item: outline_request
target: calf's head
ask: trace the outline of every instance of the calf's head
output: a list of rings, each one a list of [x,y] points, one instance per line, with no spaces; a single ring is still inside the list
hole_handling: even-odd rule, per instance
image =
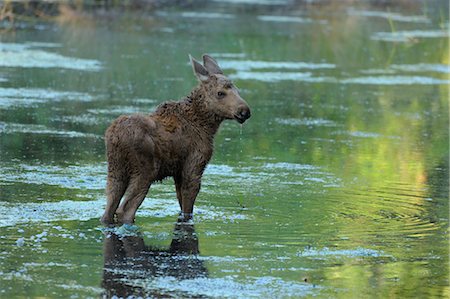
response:
[[[222,71],[215,60],[208,55],[203,55],[203,65],[191,57],[190,57],[194,73],[201,83],[201,88],[205,97],[203,100],[208,110],[223,119],[234,119],[240,123],[244,123],[251,115],[249,106],[241,97],[238,90],[231,80],[224,76]]]

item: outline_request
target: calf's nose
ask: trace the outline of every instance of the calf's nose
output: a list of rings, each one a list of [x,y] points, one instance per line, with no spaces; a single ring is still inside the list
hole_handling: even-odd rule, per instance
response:
[[[250,119],[251,114],[250,109],[248,106],[242,106],[238,108],[238,113],[239,119],[241,123],[245,122],[249,117]]]

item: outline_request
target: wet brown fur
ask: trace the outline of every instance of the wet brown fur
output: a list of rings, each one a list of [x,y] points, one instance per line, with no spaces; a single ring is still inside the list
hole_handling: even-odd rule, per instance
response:
[[[139,114],[121,116],[114,121],[106,131],[105,138],[108,166],[107,189],[106,187],[107,201],[105,212],[101,220],[106,224],[114,223],[114,216],[119,223],[133,223],[136,211],[143,201],[152,183],[168,177],[174,177],[177,196],[182,213],[187,220],[191,217],[195,200],[200,188],[202,174],[213,153],[213,138],[223,120],[228,119],[235,119],[242,123],[251,116],[248,104],[240,97],[236,88],[229,79],[223,76],[220,69],[212,58],[205,55],[203,69],[201,64],[192,59],[195,74],[200,79],[200,84],[192,91],[190,95],[177,102],[166,102],[158,106],[155,112],[147,115]],[[217,98],[220,91],[224,92],[226,96],[222,98]]]

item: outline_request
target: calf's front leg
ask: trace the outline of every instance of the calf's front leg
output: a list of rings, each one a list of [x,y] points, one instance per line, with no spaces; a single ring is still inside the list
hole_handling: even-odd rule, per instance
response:
[[[182,181],[179,187],[179,192],[178,192],[181,196],[181,208],[182,214],[181,212],[180,220],[185,221],[190,221],[193,217],[193,208],[195,200],[199,192],[201,184],[201,177],[183,177]]]
[[[176,189],[176,193],[180,208],[181,211],[182,209],[182,197],[181,193],[182,187],[181,189],[182,183],[181,175],[176,175],[175,177],[174,175],[174,180]]]

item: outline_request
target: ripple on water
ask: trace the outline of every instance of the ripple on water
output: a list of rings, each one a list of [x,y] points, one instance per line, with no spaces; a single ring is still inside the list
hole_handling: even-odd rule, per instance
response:
[[[306,257],[319,258],[332,256],[335,257],[340,257],[338,256],[351,258],[358,257],[379,257],[383,256],[388,257],[390,256],[382,252],[377,250],[362,248],[351,249],[347,249],[333,250],[326,247],[321,249],[307,248],[298,252],[297,255],[299,257]]]
[[[315,83],[322,82],[332,82],[337,81],[333,78],[327,77],[316,77],[310,72],[293,72],[291,71],[287,72],[275,71],[278,70],[320,70],[335,69],[335,64],[323,63],[301,62],[273,61],[233,60],[221,60],[220,63],[222,68],[227,69],[232,69],[238,71],[235,73],[228,76],[233,79],[248,80],[256,80],[266,82],[275,82],[289,80]],[[273,70],[271,71],[253,71],[255,70]]]
[[[327,22],[324,20],[317,20],[295,16],[287,16],[267,15],[260,15],[262,16],[258,16],[258,20],[263,21],[270,22],[291,23],[309,24],[314,23],[326,24]]]
[[[378,32],[374,33],[371,37],[372,40],[376,40],[388,42],[410,42],[416,39],[421,38],[443,38],[448,37],[448,32],[444,30],[414,30],[410,31],[406,31],[384,32]]]
[[[28,165],[24,164],[14,165],[2,165],[1,170],[1,177],[0,184],[10,184],[16,182],[40,186],[44,184],[70,189],[91,190],[103,191],[106,183],[106,162],[99,165],[74,165],[65,167],[52,165]],[[47,202],[15,203],[2,202],[0,210],[5,213],[0,218],[0,226],[11,226],[18,223],[58,221],[63,220],[79,220],[84,221],[95,218],[99,218],[102,214],[106,200],[104,196],[99,196],[98,199],[85,201],[75,200],[64,200],[56,202]],[[171,216],[176,217],[179,212],[179,205],[174,193],[172,198],[159,198],[175,191],[173,185],[155,184],[154,191],[149,193],[147,198],[138,212],[138,217],[154,217],[161,218]],[[225,223],[249,219],[250,216],[209,206],[197,204],[195,214],[195,221],[202,221],[215,219]],[[226,167],[213,167],[209,168],[214,174],[214,170],[226,169]],[[212,178],[217,175],[211,174]]]
[[[40,89],[18,88],[4,88],[0,87],[0,108],[4,109],[17,106],[20,107],[24,107],[35,106],[33,105],[49,102],[72,101],[92,101],[93,97],[88,94],[84,93],[74,92],[60,91],[56,91],[49,89]]]
[[[360,73],[371,74],[378,74],[381,76],[372,76],[348,78],[343,79],[325,76],[315,76],[312,71],[332,69],[336,68],[335,64],[323,63],[293,62],[280,62],[241,60],[229,60],[225,59],[220,62],[222,68],[236,70],[236,73],[230,75],[230,78],[242,80],[254,80],[266,82],[293,81],[312,83],[330,83],[353,84],[386,85],[429,85],[450,84],[450,80],[446,80],[432,77],[423,76],[395,75],[398,72],[423,72],[450,73],[450,66],[445,64],[428,64],[424,63],[399,65],[392,65],[388,68],[384,69],[377,69],[361,70]],[[295,72],[292,70],[309,70],[306,72]]]
[[[33,49],[36,47],[47,47],[41,43],[27,44],[0,43],[0,67],[43,68],[59,68],[88,71],[99,71],[101,68],[101,63],[96,60],[84,59],[64,56],[59,54],[38,49]]]
[[[450,73],[450,65],[444,64],[434,64],[421,63],[417,64],[405,64],[401,65],[397,64],[390,65],[389,68],[381,69],[373,69],[361,70],[360,72],[364,74],[371,74],[375,75],[379,74],[384,75],[391,75],[395,74],[400,71],[400,72],[417,73],[430,72],[447,74]]]
[[[247,192],[244,182],[248,181],[252,183],[267,181],[276,181],[279,188],[294,183],[319,185],[323,187],[336,186],[340,184],[339,179],[316,166],[291,163],[266,163],[255,166],[234,168],[227,165],[216,165],[212,164],[207,167],[204,178],[205,186],[202,192],[216,195],[221,194],[214,185],[221,185],[223,192],[234,194],[242,188]],[[106,162],[98,165],[72,165],[68,166],[16,164],[12,165],[1,165],[1,184],[22,183],[33,185],[50,185],[70,189],[91,190],[104,191],[106,179]],[[99,199],[87,201],[67,200],[56,202],[24,203],[19,205],[11,203],[1,203],[4,207],[0,210],[9,212],[1,217],[1,222],[3,226],[32,221],[44,222],[62,220],[87,220],[100,217],[106,200],[102,195]],[[156,184],[150,193],[138,212],[138,217],[164,217],[177,215],[179,211],[172,184]],[[220,220],[224,222],[232,222],[251,219],[246,213],[218,209],[209,205],[205,207],[199,204],[196,208],[196,220],[201,221],[211,219]],[[173,198],[167,199],[167,193],[173,193]]]
[[[84,124],[89,125],[93,125],[97,126],[100,124],[110,125],[111,119],[109,116],[103,116],[96,114],[83,114],[79,115],[75,115],[57,116],[51,119],[67,123]]]
[[[190,296],[205,296],[215,298],[281,298],[311,296],[318,293],[321,289],[320,286],[292,281],[287,281],[277,277],[266,276],[260,277],[245,277],[245,282],[242,282],[232,276],[227,276],[220,278],[210,278],[202,277],[191,279],[179,280],[174,277],[168,276],[163,277],[155,277],[131,280],[125,279],[127,284],[147,290],[152,290],[156,289],[173,294],[184,294]]]
[[[108,125],[111,121],[111,116],[116,116],[129,114],[142,113],[148,113],[155,109],[155,104],[157,101],[153,99],[134,99],[133,102],[139,106],[113,106],[105,108],[88,109],[87,111],[88,113],[76,115],[72,115],[58,116],[52,119],[56,120],[69,123],[80,123],[90,125],[97,125],[102,123]]]
[[[300,119],[294,118],[276,118],[275,120],[276,122],[284,125],[299,126],[319,126],[334,127],[338,125],[334,122],[329,120],[324,119],[304,118]]]
[[[190,18],[209,19],[234,19],[235,17],[234,15],[230,14],[221,13],[213,12],[182,12],[180,15],[183,17]]]
[[[212,165],[207,167],[203,180],[205,183],[201,192],[219,194],[217,193],[230,194],[235,194],[236,190],[249,192],[245,186],[252,185],[257,185],[263,182],[270,181],[272,185],[276,184],[278,188],[285,188],[286,186],[295,184],[300,185],[313,185],[320,186],[324,188],[331,187],[335,187],[340,185],[340,180],[332,174],[327,172],[320,168],[312,165],[281,162],[279,163],[266,163],[258,165],[242,167],[232,167],[225,165]],[[223,186],[218,190],[218,188],[211,188],[217,185]],[[229,188],[223,187],[228,185]]]
[[[0,122],[0,133],[8,134],[15,133],[22,133],[41,134],[57,136],[72,138],[83,137],[88,137],[101,138],[101,136],[93,134],[74,131],[58,130],[49,128],[43,125],[31,124],[4,123]]]
[[[248,71],[239,71],[229,76],[231,79],[244,80],[253,80],[271,83],[276,83],[282,81],[293,81],[309,83],[330,83],[353,84],[376,85],[445,85],[450,84],[450,80],[445,80],[431,77],[419,76],[397,76],[393,75],[375,76],[358,77],[343,79],[338,79],[333,77],[313,76],[313,73],[309,72],[270,72]],[[393,70],[363,70],[363,72],[370,74],[392,74]]]
[[[307,164],[288,163],[284,162],[279,162],[277,163],[267,163],[262,166],[266,169],[275,169],[291,171],[316,171],[321,169],[319,167]]]
[[[391,69],[407,72],[433,72],[449,74],[450,72],[450,65],[446,64],[432,64],[420,63],[418,64],[407,64],[399,65],[395,64],[390,66]]]
[[[214,0],[212,1],[218,2],[222,2],[236,4],[240,4],[259,5],[284,5],[290,2],[292,0]]]
[[[229,176],[236,175],[234,172],[233,167],[232,167],[228,165],[212,164],[208,164],[205,170],[205,174],[210,175],[220,175]]]
[[[352,239],[356,239],[361,240],[367,238],[371,239],[377,236],[383,236],[380,240],[385,246],[388,244],[397,244],[400,239],[413,237],[418,239],[434,234],[440,226],[439,222],[429,211],[429,207],[433,204],[428,201],[427,191],[418,189],[413,186],[402,186],[398,184],[393,184],[388,186],[381,186],[377,188],[363,188],[342,190],[343,192],[331,195],[331,200],[339,202],[339,209],[331,212],[339,216],[335,220],[346,224],[340,228],[340,233]]]
[[[153,107],[148,107],[128,106],[114,106],[107,108],[102,108],[90,109],[86,110],[90,113],[95,114],[118,115],[126,114],[143,113],[147,113],[151,110],[155,108]]]
[[[238,71],[238,72],[229,76],[231,79],[246,80],[254,80],[271,83],[275,83],[281,81],[295,81],[311,83],[315,83],[336,82],[336,79],[329,77],[313,77],[311,72],[305,72],[254,72]]]
[[[216,196],[231,195],[235,196],[237,192],[250,192],[245,186],[267,182],[276,183],[277,188],[286,188],[291,185],[313,185],[321,189],[339,186],[341,183],[339,178],[319,167],[308,165],[281,162],[279,163],[262,163],[258,165],[243,167],[232,167],[228,165],[211,164],[207,166],[203,180],[202,193],[209,194]],[[3,164],[0,170],[1,175],[0,184],[12,184],[17,183],[33,185],[46,185],[78,190],[92,190],[103,191],[106,184],[106,163],[100,163],[96,165],[71,165],[67,166],[49,165]],[[152,198],[167,197],[168,193],[174,193],[174,184],[154,184],[148,196]],[[201,219],[206,217],[220,219],[222,214],[210,211],[204,216],[202,210],[196,210],[197,215]],[[243,215],[237,214],[231,217],[225,219],[233,221],[247,218]]]
[[[371,132],[353,131],[348,131],[346,132],[341,132],[343,133],[353,137],[362,138],[380,138],[384,137],[384,135],[377,133]]]
[[[244,53],[212,53],[210,54],[212,57],[219,58],[245,58],[246,56],[246,54]]]
[[[450,80],[444,80],[431,77],[417,76],[368,76],[366,77],[358,77],[341,80],[340,82],[344,84],[355,84],[378,85],[443,85],[450,84]]]
[[[100,163],[97,165],[72,165],[64,167],[65,166],[49,165],[31,165],[25,164],[3,165],[2,166],[0,171],[2,175],[1,181],[12,183],[17,182],[29,184],[35,184],[39,185],[43,184],[57,186],[64,188],[74,189],[100,190],[104,189],[106,180],[106,163]]]
[[[158,102],[159,101],[155,99],[145,98],[135,98],[137,99],[133,99],[132,102],[138,104],[154,104]]]
[[[97,199],[85,201],[73,200],[64,200],[56,202],[26,203],[14,203],[0,202],[0,227],[6,227],[29,223],[44,223],[62,221],[87,221],[93,219],[100,219],[104,211],[106,200],[103,196]],[[180,211],[178,201],[174,198],[165,199],[155,198],[146,198],[137,213],[137,218],[146,217],[160,218],[171,217],[176,218]],[[243,214],[237,214],[232,211],[225,211],[221,209],[209,206],[204,206],[197,204],[195,210],[194,222],[211,221],[209,220],[220,221],[226,223],[251,219],[251,217]]]
[[[302,69],[314,70],[321,69],[333,69],[336,67],[334,64],[324,63],[301,62],[273,61],[234,60],[233,60],[220,60],[220,66],[225,69],[233,69],[239,71],[248,71],[256,69],[287,69],[291,70]]]
[[[347,10],[348,14],[353,16],[370,17],[377,17],[399,22],[422,23],[431,23],[430,19],[425,16],[414,15],[412,16],[408,16],[397,13],[391,12],[379,11],[357,10],[353,8],[351,8]]]
[[[11,203],[0,202],[1,211],[0,227],[14,226],[19,224],[32,223],[40,223],[65,220],[64,221],[76,220],[79,221],[86,221],[95,218],[99,218],[101,215],[101,208],[105,201],[96,200],[94,201],[80,201],[65,200],[57,202],[27,203],[16,204],[18,203]]]

